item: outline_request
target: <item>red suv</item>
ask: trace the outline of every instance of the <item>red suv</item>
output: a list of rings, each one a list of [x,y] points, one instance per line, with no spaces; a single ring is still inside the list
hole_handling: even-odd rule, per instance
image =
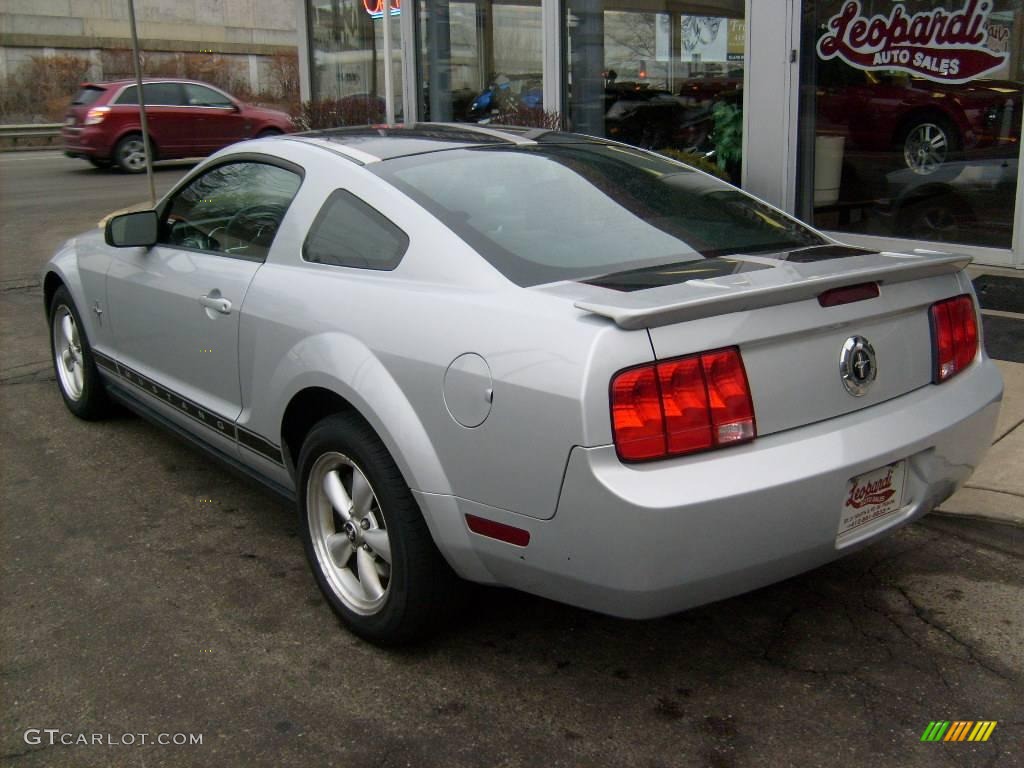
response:
[[[143,84],[149,133],[154,157],[160,159],[204,156],[239,140],[295,131],[288,115],[282,112],[247,105],[211,85],[196,81],[172,79],[145,79]],[[115,164],[127,172],[143,172],[145,163],[138,105],[138,88],[133,79],[103,83],[84,83],[70,105],[62,132],[66,156],[85,158],[101,169]]]

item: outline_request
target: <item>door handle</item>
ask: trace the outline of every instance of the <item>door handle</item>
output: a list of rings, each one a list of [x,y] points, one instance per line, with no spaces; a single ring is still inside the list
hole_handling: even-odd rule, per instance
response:
[[[218,296],[208,295],[204,295],[199,298],[200,304],[221,314],[227,315],[231,313],[232,304],[228,299]]]

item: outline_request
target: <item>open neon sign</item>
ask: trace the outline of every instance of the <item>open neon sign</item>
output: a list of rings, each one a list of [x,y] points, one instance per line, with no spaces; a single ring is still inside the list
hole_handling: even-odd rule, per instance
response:
[[[363,0],[363,6],[367,13],[374,19],[379,19],[383,17],[385,5],[389,0]],[[390,0],[390,15],[395,16],[400,15],[401,9],[401,0]]]

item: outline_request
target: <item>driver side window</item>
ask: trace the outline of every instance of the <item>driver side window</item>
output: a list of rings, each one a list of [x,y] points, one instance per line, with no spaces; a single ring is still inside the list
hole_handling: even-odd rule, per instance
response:
[[[199,176],[177,193],[164,212],[159,242],[168,246],[219,253],[229,256],[260,260],[265,259],[281,222],[301,183],[301,177],[296,173],[273,165],[249,161],[223,164]]]

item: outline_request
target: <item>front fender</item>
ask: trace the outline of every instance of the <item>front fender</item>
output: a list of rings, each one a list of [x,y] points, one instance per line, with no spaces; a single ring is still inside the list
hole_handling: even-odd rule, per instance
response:
[[[47,263],[42,272],[41,278],[44,289],[45,310],[48,320],[49,298],[56,289],[55,279],[66,287],[78,311],[87,339],[92,347],[109,352],[113,343],[109,323],[102,322],[102,315],[90,311],[96,301],[102,310],[105,306],[105,278],[110,260],[109,255],[105,253],[101,233],[89,232],[67,241]]]

